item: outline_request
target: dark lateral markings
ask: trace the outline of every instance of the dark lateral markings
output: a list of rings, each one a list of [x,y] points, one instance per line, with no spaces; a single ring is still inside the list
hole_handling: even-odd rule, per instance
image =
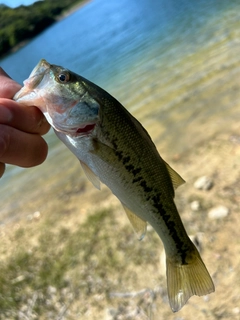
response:
[[[182,260],[182,264],[184,265],[188,264],[186,260],[187,253],[189,249],[187,248],[185,244],[179,237],[177,231],[177,227],[175,222],[171,219],[171,215],[167,213],[165,209],[162,204],[161,197],[161,193],[159,193],[150,198],[153,200],[153,206],[157,209],[161,216],[161,217],[169,231],[169,234],[173,239],[175,243],[177,251],[180,255]]]
[[[117,156],[118,160],[122,162],[128,172],[132,173],[134,178],[133,177],[132,183],[138,183],[138,185],[142,187],[146,195],[146,201],[150,201],[153,203],[153,207],[156,208],[160,215],[166,226],[169,231],[169,234],[173,239],[175,243],[177,251],[181,257],[183,265],[188,264],[186,260],[187,254],[189,247],[182,241],[178,235],[176,223],[171,219],[171,215],[167,213],[162,203],[161,198],[161,192],[154,192],[154,188],[148,186],[147,183],[141,174],[142,168],[135,168],[133,164],[130,163],[131,157],[129,156],[124,156],[124,152],[117,149],[117,138],[116,140],[112,141],[116,156]],[[169,200],[172,201],[174,200]]]
[[[161,192],[154,192],[154,191],[153,187],[149,187],[146,182],[144,178],[140,175],[139,175],[141,171],[141,168],[137,168],[135,169],[133,165],[127,165],[126,168],[129,172],[133,173],[134,177],[135,178],[131,181],[134,183],[138,183],[143,189],[146,195],[146,201],[150,201],[153,203],[153,207],[155,207],[159,213],[166,226],[169,231],[169,234],[173,239],[175,243],[177,251],[181,257],[182,261],[182,265],[187,264],[186,259],[188,249],[185,244],[180,238],[178,235],[176,223],[171,219],[171,215],[168,213],[166,211],[161,200]],[[176,214],[178,214],[177,211]],[[174,200],[169,200],[172,201]]]

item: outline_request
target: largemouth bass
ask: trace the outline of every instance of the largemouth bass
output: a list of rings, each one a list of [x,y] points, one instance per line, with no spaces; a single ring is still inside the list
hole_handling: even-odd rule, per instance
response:
[[[202,296],[214,292],[214,284],[196,248],[189,238],[184,227],[174,202],[174,189],[185,182],[161,157],[147,132],[137,120],[113,97],[95,84],[63,67],[49,64],[46,60],[41,60],[31,73],[28,79],[24,81],[24,87],[15,95],[14,99],[21,104],[37,106],[44,114],[57,135],[78,158],[87,176],[94,186],[100,189],[100,181],[108,186],[116,197],[120,200],[139,239],[142,239],[146,231],[147,222],[153,227],[163,242],[166,254],[166,267],[168,294],[170,305],[173,312],[180,310],[192,295]]]

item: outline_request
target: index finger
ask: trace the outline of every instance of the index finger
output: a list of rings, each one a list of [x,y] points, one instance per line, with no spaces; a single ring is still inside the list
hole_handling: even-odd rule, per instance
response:
[[[43,114],[37,107],[31,106],[22,106],[16,102],[12,100],[8,99],[0,98],[0,124],[4,124],[29,133],[34,133],[38,134],[43,135],[48,132],[50,126],[47,121]]]
[[[13,98],[14,94],[21,89],[21,85],[16,82],[10,78],[8,74],[0,67],[0,97],[9,98],[9,99]]]

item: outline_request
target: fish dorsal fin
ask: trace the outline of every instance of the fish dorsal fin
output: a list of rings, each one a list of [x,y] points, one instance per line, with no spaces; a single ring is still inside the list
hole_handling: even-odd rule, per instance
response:
[[[92,183],[96,188],[100,190],[101,189],[100,182],[99,178],[96,175],[85,163],[80,160],[81,165],[87,177]]]
[[[171,178],[174,189],[176,189],[181,185],[185,183],[185,181],[175,170],[170,167],[170,165],[164,161],[166,165],[168,171]]]
[[[131,223],[134,230],[137,235],[138,239],[138,240],[142,240],[144,237],[146,233],[147,227],[147,222],[143,220],[140,218],[127,207],[122,203],[124,209],[130,222]]]

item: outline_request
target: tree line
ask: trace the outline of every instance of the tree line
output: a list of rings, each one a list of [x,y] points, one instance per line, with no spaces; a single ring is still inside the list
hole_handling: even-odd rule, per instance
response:
[[[65,10],[69,8],[75,4],[81,2],[81,0],[63,0],[59,1],[53,0],[46,0],[42,1],[38,1],[28,6],[20,6],[16,8],[11,8],[0,3],[0,56],[6,55],[9,51],[15,47],[20,43],[24,41],[32,38],[38,34],[46,28],[55,22],[58,16]]]

